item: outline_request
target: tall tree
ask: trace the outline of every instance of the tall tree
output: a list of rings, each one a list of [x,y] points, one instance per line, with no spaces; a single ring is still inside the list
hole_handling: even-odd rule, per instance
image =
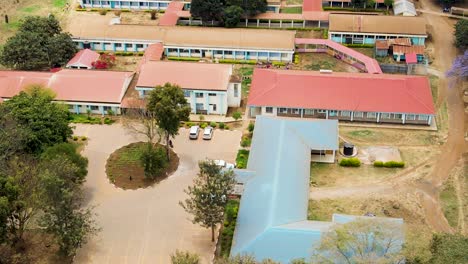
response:
[[[434,234],[431,243],[431,247],[432,258],[430,262],[435,264],[450,263],[468,263],[468,254],[467,250],[468,246],[468,237],[461,234]]]
[[[241,16],[242,16],[243,12],[244,12],[242,8],[238,6],[228,6],[224,11],[224,15],[223,19],[225,27],[226,27],[230,28],[235,27],[239,24]]]
[[[0,62],[4,65],[13,68],[23,70],[40,70],[52,67],[63,65],[74,56],[77,50],[69,34],[63,33],[59,23],[53,15],[46,17],[31,16],[24,19],[16,35],[8,39],[0,56]]]
[[[43,191],[40,199],[43,204],[43,214],[40,220],[40,225],[44,227],[46,231],[52,234],[56,237],[60,247],[60,251],[64,256],[72,258],[75,254],[77,249],[81,247],[87,240],[91,236],[99,230],[93,218],[93,214],[91,208],[83,208],[83,196],[80,188],[82,181],[77,177],[79,170],[72,162],[62,156],[57,158],[44,164],[41,174],[41,188]]]
[[[223,215],[228,201],[227,197],[233,191],[236,181],[232,170],[226,171],[222,171],[220,167],[215,164],[211,161],[203,161],[199,163],[200,172],[193,182],[193,185],[188,187],[185,191],[189,198],[179,204],[189,213],[193,215],[193,223],[197,223],[206,228],[211,228],[212,234],[212,241],[214,242],[214,232],[217,224],[223,223],[224,219]]]
[[[162,86],[158,86],[149,93],[147,104],[147,110],[153,113],[156,118],[158,127],[164,131],[164,137],[166,141],[166,151],[167,159],[170,160],[169,147],[169,143],[170,137],[173,137],[178,134],[180,123],[182,121],[188,121],[191,109],[191,108],[184,96],[183,90],[179,86],[167,83]]]
[[[124,127],[136,135],[145,137],[146,141],[154,145],[161,142],[161,131],[158,126],[156,114],[154,112],[146,110],[144,101],[139,99],[133,99],[128,102],[129,106],[125,113],[122,117]]]
[[[211,21],[213,20],[218,21],[222,21],[222,17],[224,5],[224,1],[222,0],[193,0],[192,2],[191,0],[190,12],[192,16],[193,17],[200,18],[204,21]]]
[[[72,163],[76,166],[77,170],[76,177],[79,178],[75,181],[81,183],[85,180],[84,179],[87,174],[88,159],[84,157],[77,152],[77,145],[70,143],[64,142],[66,143],[60,143],[52,146],[46,149],[41,155],[41,160],[43,163],[47,163],[56,159],[60,157],[68,159]]]
[[[335,226],[327,233],[322,236],[321,243],[317,249],[315,256],[318,260],[327,262],[352,263],[397,263],[402,260],[401,250],[403,241],[403,234],[402,225],[393,221],[384,219],[359,219],[345,224]]]
[[[454,77],[459,78],[462,80],[468,78],[468,50],[465,50],[464,54],[456,57],[453,63],[451,69],[445,74],[449,77]]]
[[[455,43],[456,47],[463,51],[465,51],[468,47],[468,20],[462,19],[460,19],[455,25]]]
[[[244,15],[248,16],[252,16],[257,14],[266,12],[267,10],[267,1],[265,0],[226,0],[226,5],[229,6],[237,6],[242,8],[244,12]]]
[[[72,134],[71,126],[69,126],[68,119],[69,112],[64,105],[53,103],[54,96],[52,91],[39,86],[32,86],[4,103],[3,104],[6,112],[20,127],[26,131],[24,142],[24,151],[31,153],[39,153],[49,146],[66,141]]]

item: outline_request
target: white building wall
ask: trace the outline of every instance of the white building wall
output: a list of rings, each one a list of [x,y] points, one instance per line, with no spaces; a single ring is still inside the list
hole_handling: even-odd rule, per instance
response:
[[[229,83],[227,93],[227,105],[230,107],[239,107],[241,102],[242,92],[242,88],[241,83]],[[235,91],[236,89],[237,91],[237,92]]]

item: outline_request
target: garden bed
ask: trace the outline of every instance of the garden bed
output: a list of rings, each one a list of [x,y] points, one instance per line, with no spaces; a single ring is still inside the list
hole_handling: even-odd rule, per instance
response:
[[[230,252],[232,244],[233,237],[236,225],[237,217],[239,208],[240,200],[229,200],[225,210],[224,217],[224,222],[222,230],[220,235],[219,242],[220,250],[219,257],[229,257]]]
[[[147,143],[143,142],[138,142],[130,144],[119,149],[112,153],[106,163],[106,173],[110,181],[117,187],[124,189],[134,189],[145,188],[154,184],[168,177],[178,168],[179,162],[179,157],[170,149],[170,161],[162,171],[152,179],[149,179],[145,177],[144,169],[140,161],[141,156]],[[164,148],[164,146],[159,144],[156,146]]]

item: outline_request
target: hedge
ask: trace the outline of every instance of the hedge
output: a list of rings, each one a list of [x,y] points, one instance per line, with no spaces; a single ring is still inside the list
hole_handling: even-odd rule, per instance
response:
[[[201,59],[199,58],[182,57],[168,57],[168,60],[177,61],[198,61]]]
[[[373,165],[376,167],[396,168],[403,168],[405,166],[405,162],[401,161],[389,161],[385,162],[381,161],[375,161]]]
[[[349,7],[351,8],[332,7],[328,7],[324,6],[323,9],[325,11],[329,10],[338,11],[343,11],[360,12],[373,12],[386,13],[387,11],[385,10],[369,8],[355,8]]]
[[[230,253],[233,237],[236,225],[237,217],[238,213],[239,205],[240,204],[238,200],[229,200],[226,206],[224,214],[224,219],[223,228],[219,238],[220,242],[220,255],[223,257],[228,257]]]
[[[359,167],[361,165],[361,161],[357,158],[343,158],[339,163],[340,166],[349,167]]]
[[[242,60],[226,59],[219,59],[219,63],[237,64],[243,64],[256,65],[257,63],[257,61],[255,60]]]
[[[236,159],[236,167],[240,169],[245,169],[247,166],[249,155],[250,151],[245,149],[240,149],[237,154]]]
[[[286,66],[286,63],[285,62],[281,62],[273,61],[272,64],[274,66]]]
[[[349,47],[364,48],[374,48],[374,44],[343,44],[344,46]]]

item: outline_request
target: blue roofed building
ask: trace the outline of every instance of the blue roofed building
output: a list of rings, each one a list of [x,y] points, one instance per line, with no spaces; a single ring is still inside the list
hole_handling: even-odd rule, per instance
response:
[[[293,259],[302,258],[309,259],[312,255],[314,246],[319,244],[322,234],[337,222],[344,223],[353,220],[355,216],[333,215],[334,222],[307,221],[309,194],[309,186],[311,151],[316,150],[337,150],[339,146],[338,137],[338,120],[318,120],[284,119],[262,116],[257,116],[247,168],[247,170],[236,170],[237,180],[244,185],[231,251],[231,256],[238,255],[251,255],[260,260],[268,258],[283,263],[288,263]]]

